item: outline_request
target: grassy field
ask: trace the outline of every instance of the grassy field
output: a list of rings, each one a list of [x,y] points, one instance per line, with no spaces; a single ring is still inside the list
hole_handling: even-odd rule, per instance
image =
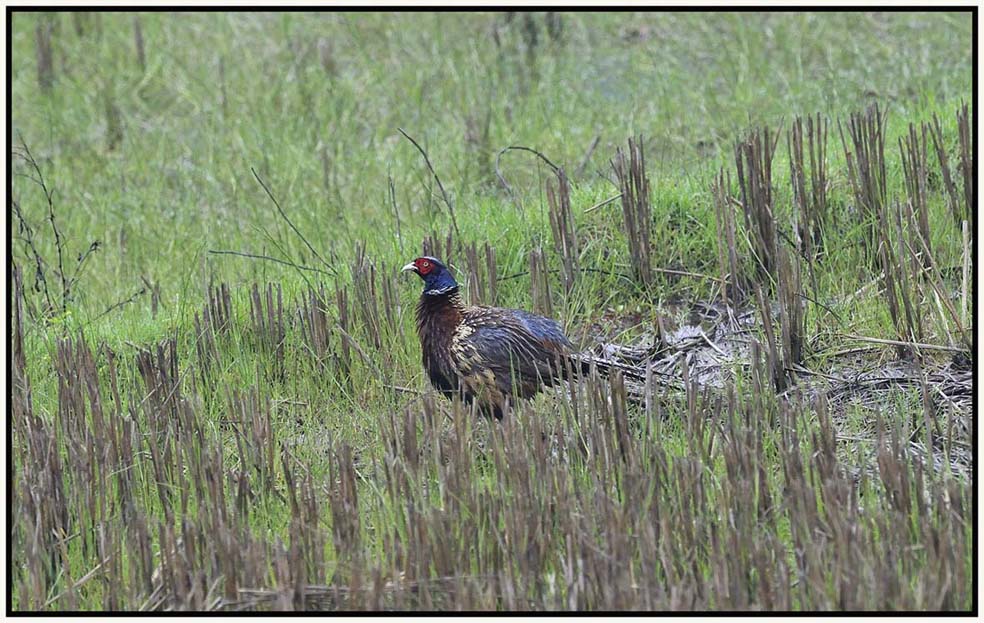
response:
[[[10,607],[17,610],[182,609],[396,609],[968,610],[973,603],[972,424],[973,127],[970,13],[358,14],[14,14],[12,30],[11,350]],[[619,360],[642,375],[585,379],[521,405],[499,425],[429,391],[412,316],[421,285],[398,268],[426,250],[453,263],[469,301],[540,311],[558,318],[578,347]]]

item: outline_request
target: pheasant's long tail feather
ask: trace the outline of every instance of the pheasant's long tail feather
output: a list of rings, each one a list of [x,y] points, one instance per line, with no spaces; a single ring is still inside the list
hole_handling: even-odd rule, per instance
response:
[[[647,371],[645,365],[635,365],[614,359],[596,355],[592,353],[582,352],[569,355],[569,370],[577,377],[588,377],[595,369],[600,376],[607,378],[620,371],[630,394],[642,394],[647,382]],[[648,382],[661,386],[682,389],[678,381],[650,369]]]
[[[570,356],[573,370],[582,375],[588,375],[594,367],[601,375],[606,377],[617,371],[622,371],[624,378],[645,382],[645,369],[635,366],[589,353],[575,353]]]

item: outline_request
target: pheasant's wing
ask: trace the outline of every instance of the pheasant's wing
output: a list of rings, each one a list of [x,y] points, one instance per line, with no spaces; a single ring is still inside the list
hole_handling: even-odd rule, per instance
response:
[[[486,382],[493,381],[499,391],[508,394],[515,389],[523,397],[532,395],[543,385],[550,385],[562,372],[557,367],[569,351],[571,345],[555,321],[522,311],[483,307],[473,307],[467,311],[452,343],[459,373],[465,380],[482,378]]]

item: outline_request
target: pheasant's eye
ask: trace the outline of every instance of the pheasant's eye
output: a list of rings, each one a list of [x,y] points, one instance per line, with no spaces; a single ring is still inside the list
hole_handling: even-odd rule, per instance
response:
[[[421,263],[421,268],[428,268],[430,265],[429,261],[425,260]]]

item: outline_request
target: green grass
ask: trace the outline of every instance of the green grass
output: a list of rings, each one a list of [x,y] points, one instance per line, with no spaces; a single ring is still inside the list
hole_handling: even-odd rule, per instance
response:
[[[456,453],[461,439],[447,420],[425,425],[420,399],[389,386],[427,390],[411,316],[420,284],[396,271],[419,253],[427,235],[443,244],[452,224],[436,183],[401,128],[423,145],[453,203],[460,234],[452,260],[465,278],[463,243],[494,247],[499,279],[527,271],[530,251],[541,245],[552,270],[562,266],[553,246],[544,185],[553,174],[530,153],[506,151],[499,164],[511,194],[496,180],[495,155],[509,144],[535,148],[568,171],[583,271],[568,296],[558,274],[551,274],[552,310],[574,340],[589,344],[590,328],[636,312],[641,321],[619,340],[646,333],[659,316],[685,318],[692,303],[720,295],[714,279],[659,274],[649,290],[633,283],[619,202],[584,211],[617,193],[609,160],[628,137],[643,134],[652,189],[652,266],[718,278],[718,237],[710,183],[722,167],[734,177],[734,143],[755,127],[783,128],[772,169],[778,229],[793,232],[793,213],[785,130],[796,116],[820,112],[833,121],[828,146],[830,228],[825,258],[817,267],[819,298],[841,320],[809,308],[807,368],[824,371],[838,364],[829,353],[854,346],[843,334],[897,338],[878,286],[855,293],[878,277],[864,265],[857,214],[836,122],[876,101],[889,108],[886,143],[888,197],[906,197],[898,143],[909,125],[940,117],[952,162],[957,156],[956,108],[972,97],[970,13],[746,13],[562,14],[562,37],[549,36],[542,13],[535,16],[536,45],[532,47],[522,14],[508,22],[504,14],[139,14],[147,65],[138,64],[132,14],[14,14],[11,85],[13,145],[27,144],[51,189],[67,267],[96,239],[102,245],[87,261],[71,300],[45,323],[29,317],[23,337],[35,415],[66,427],[55,364],[61,338],[82,335],[90,346],[113,350],[124,407],[146,444],[156,425],[145,412],[146,388],[133,362],[138,350],[175,338],[183,387],[203,439],[174,438],[190,455],[220,448],[229,470],[247,472],[257,497],[241,523],[258,543],[294,543],[282,448],[310,480],[319,515],[311,523],[324,531],[325,583],[351,581],[354,554],[331,536],[347,515],[337,515],[338,449],[349,445],[358,459],[358,551],[396,569],[394,538],[413,544],[411,506],[429,530],[446,524],[457,576],[488,569],[497,538],[514,537],[509,504],[540,513],[551,498],[589,508],[608,494],[604,465],[622,485],[645,486],[597,457],[570,460],[564,469],[519,450],[522,435],[565,428],[567,408],[556,396],[539,397],[523,416],[543,421],[505,433],[486,421],[468,423],[470,492],[458,488],[441,457],[427,457],[414,476],[421,498],[409,501],[380,470],[390,454],[388,425],[412,412],[430,451]],[[630,409],[643,468],[668,459],[667,481],[688,484],[687,462],[700,461],[710,501],[696,502],[680,487],[650,483],[646,505],[705,510],[739,502],[744,480],[730,476],[712,424],[696,440],[689,408],[668,398],[663,421]],[[317,368],[295,323],[299,301],[316,284],[325,283],[332,326],[336,287],[349,293],[352,335],[370,361],[352,349],[349,379],[333,364]],[[275,463],[270,487],[240,459],[226,392],[255,389],[272,403]],[[28,578],[24,533],[14,539],[14,608],[34,608],[69,589],[65,568],[76,581],[99,564],[97,553],[73,538],[39,602]],[[229,283],[235,312],[230,333],[215,338],[219,354],[208,382],[202,381],[193,323],[212,284]],[[44,197],[23,158],[13,157],[13,196],[32,228],[55,295],[57,252]],[[767,426],[782,416],[774,397],[749,396],[753,383],[739,370],[739,403],[761,416],[757,431],[772,497],[782,497],[784,450],[780,432]],[[287,326],[282,362],[258,344],[249,314],[252,283],[281,285]],[[940,267],[960,267],[964,257],[930,145],[929,210],[934,258]],[[48,607],[100,609],[118,589],[122,608],[136,608],[146,596],[128,573],[138,563],[126,555],[119,582],[100,575]],[[155,557],[163,548],[157,525],[164,513],[148,454],[133,467],[138,510],[147,520]],[[396,298],[366,297],[353,287],[356,247],[360,245]],[[897,607],[927,607],[924,568],[906,558]],[[552,543],[537,574],[522,556],[508,562],[520,577],[561,578],[567,545]],[[497,305],[531,309],[530,278],[524,274],[498,283]],[[36,46],[37,29],[51,28],[54,85],[39,87]],[[29,308],[40,304],[31,254],[22,239],[15,237],[12,261],[24,271]],[[600,592],[578,604],[587,607],[686,607],[665,595],[648,602],[620,601]],[[874,512],[859,522],[876,527],[890,504],[877,480],[861,484]],[[336,277],[208,251],[231,250],[272,256],[337,273]],[[886,419],[906,426],[922,413],[909,394],[883,411]],[[321,264],[279,214],[251,171],[263,178],[287,215],[329,265]],[[433,518],[451,491],[483,501],[462,504],[460,520]],[[957,343],[926,300],[927,342]],[[498,584],[495,597],[451,602],[481,607],[525,607]],[[374,333],[356,308],[363,300],[392,306]],[[825,600],[803,591],[789,601],[796,608],[838,607],[836,586]],[[536,608],[567,608],[569,593],[536,587]],[[788,548],[798,535],[792,510],[768,533]],[[597,547],[624,553],[595,517],[585,511],[584,526],[597,530]],[[102,351],[95,355],[104,409],[112,403],[108,365]],[[849,435],[874,428],[861,410],[853,410],[839,423]],[[709,587],[725,561],[701,550],[699,566]],[[746,564],[772,546],[755,538],[733,564]],[[270,549],[256,578],[281,587]],[[150,291],[107,313],[145,285],[159,287],[159,310],[153,315]],[[187,517],[208,527],[202,499],[191,494]],[[598,425],[565,433],[598,441],[612,431]],[[530,468],[503,467],[502,448],[517,451]],[[175,491],[197,487],[191,472],[168,476]],[[952,609],[970,604],[969,584],[953,588]],[[719,595],[695,600],[702,607],[743,607]],[[76,457],[67,431],[57,447],[69,466]],[[643,530],[643,510],[626,512],[625,524]],[[694,529],[697,544],[718,519],[710,516]],[[533,498],[524,501],[520,475],[535,480]],[[80,531],[92,518],[82,506],[71,518]],[[795,574],[796,561],[788,549],[778,555]],[[78,496],[79,475],[67,473],[66,483]],[[801,440],[818,424],[807,412]],[[969,565],[971,527],[960,549]],[[703,458],[701,450],[715,434],[714,454]],[[946,285],[958,292],[961,280],[947,272]],[[742,531],[762,520],[742,515]],[[920,547],[930,539],[919,535],[905,546]],[[428,607],[420,595],[402,606]],[[221,483],[232,506],[234,483]],[[334,332],[330,345],[340,354],[341,338]]]

